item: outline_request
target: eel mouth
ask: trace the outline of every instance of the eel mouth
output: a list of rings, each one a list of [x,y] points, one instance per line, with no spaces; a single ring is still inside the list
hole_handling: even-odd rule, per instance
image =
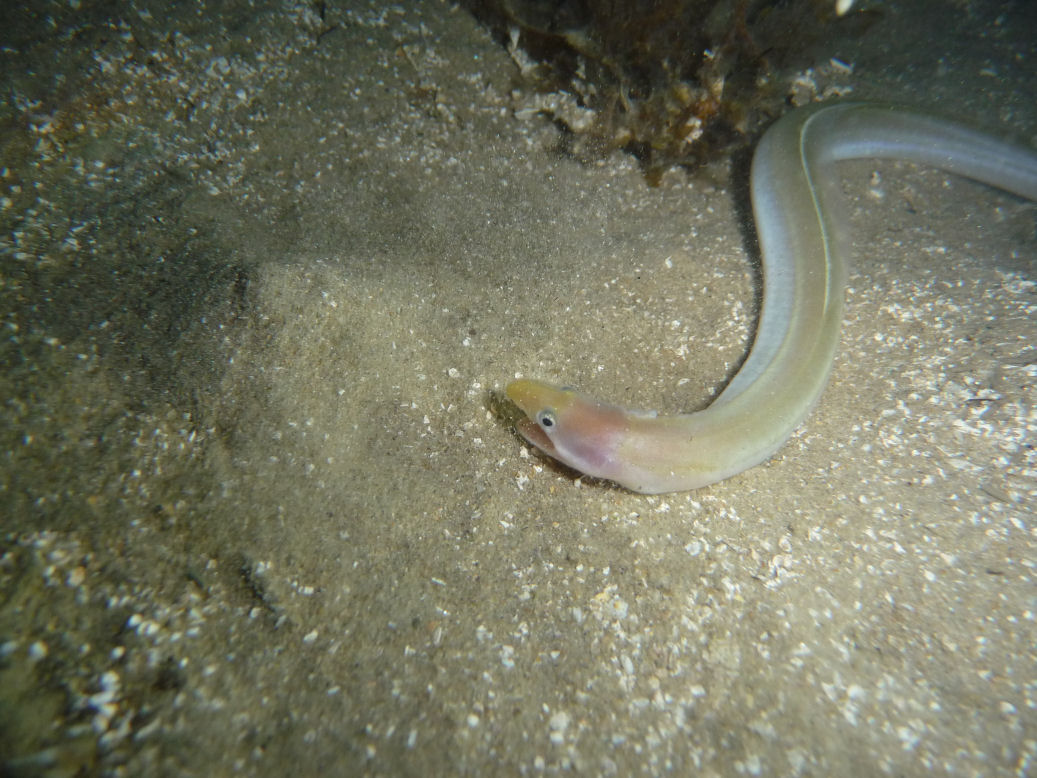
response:
[[[518,407],[527,416],[515,422],[515,428],[526,441],[549,455],[553,455],[555,448],[550,439],[539,425],[532,418],[539,408],[543,407],[543,387],[538,382],[527,380],[517,380],[508,384],[505,391],[508,399]]]
[[[554,445],[538,424],[528,418],[522,418],[516,422],[515,427],[518,432],[532,445],[549,455],[554,455],[555,450]]]

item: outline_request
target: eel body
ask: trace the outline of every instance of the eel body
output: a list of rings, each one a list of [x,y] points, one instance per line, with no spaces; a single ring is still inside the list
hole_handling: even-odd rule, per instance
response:
[[[611,480],[635,492],[656,493],[695,489],[732,476],[772,457],[811,411],[825,387],[838,346],[846,273],[845,229],[836,215],[839,192],[834,162],[860,158],[892,158],[930,165],[1037,201],[1037,153],[964,126],[897,107],[845,102],[794,110],[776,122],[763,136],[752,160],[751,197],[762,262],[762,303],[756,335],[747,360],[718,397],[703,411],[664,417],[650,411],[634,411],[601,402],[570,389],[532,380],[516,380],[506,387],[507,396],[527,415],[516,427],[529,442],[557,460],[585,474]]]

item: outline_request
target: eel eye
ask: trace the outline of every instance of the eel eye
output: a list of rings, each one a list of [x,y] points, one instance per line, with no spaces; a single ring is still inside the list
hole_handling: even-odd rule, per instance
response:
[[[553,428],[556,424],[556,417],[554,411],[550,409],[544,409],[537,413],[536,421],[539,425],[546,430]]]

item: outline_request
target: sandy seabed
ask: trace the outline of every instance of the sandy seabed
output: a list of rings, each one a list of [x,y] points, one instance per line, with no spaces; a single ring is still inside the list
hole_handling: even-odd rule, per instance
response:
[[[0,773],[15,775],[766,775],[1026,775],[1037,771],[1037,437],[1037,241],[1034,205],[955,177],[906,164],[858,162],[842,166],[854,252],[842,349],[822,404],[772,462],[699,492],[647,497],[585,479],[524,448],[500,390],[516,374],[568,383],[617,403],[676,412],[705,406],[743,360],[754,328],[757,280],[744,201],[745,164],[721,161],[695,173],[671,171],[652,189],[626,155],[584,165],[558,154],[557,130],[544,120],[515,118],[516,63],[468,14],[435,0],[393,6],[359,0],[344,5],[272,2],[203,5],[55,3],[36,14],[4,12],[0,311],[4,314],[0,596]],[[872,27],[815,45],[813,78],[859,97],[917,105],[1037,145],[1037,17],[1030,3],[884,1]]]

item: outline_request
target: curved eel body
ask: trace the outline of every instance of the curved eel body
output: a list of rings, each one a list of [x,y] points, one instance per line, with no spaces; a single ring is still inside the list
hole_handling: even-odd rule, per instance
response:
[[[702,411],[672,416],[629,410],[599,402],[575,391],[531,380],[518,380],[507,385],[506,394],[527,416],[516,427],[530,443],[561,462],[588,475],[608,479],[636,492],[655,493],[695,489],[737,474],[773,456],[813,408],[825,387],[838,346],[846,272],[843,228],[832,212],[839,196],[834,162],[859,158],[891,158],[931,165],[1037,201],[1037,153],[965,127],[900,108],[862,103],[836,103],[792,111],[773,125],[761,139],[751,167],[751,196],[762,261],[763,291],[757,334],[746,362],[715,401]]]

